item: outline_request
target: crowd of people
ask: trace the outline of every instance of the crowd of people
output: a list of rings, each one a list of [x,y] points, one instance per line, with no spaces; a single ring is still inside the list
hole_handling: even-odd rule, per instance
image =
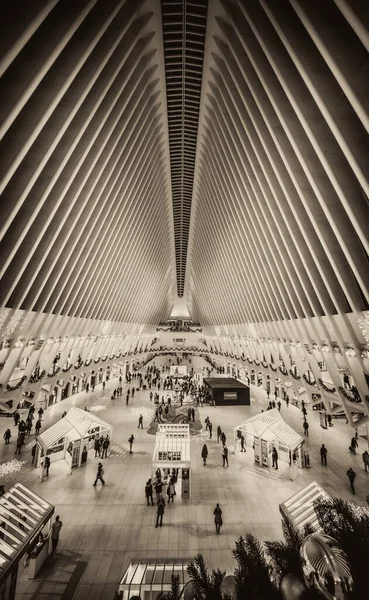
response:
[[[16,448],[14,454],[21,454],[23,446],[25,445],[26,436],[32,434],[33,422],[35,419],[35,406],[31,405],[29,408],[27,418],[23,419],[17,409],[13,414],[14,424],[17,430]],[[43,423],[41,423],[44,412],[43,408],[41,406],[38,412],[38,418],[35,422],[35,432],[36,438],[39,434]],[[6,445],[10,444],[12,436],[11,428],[7,428],[3,436],[4,441]]]
[[[102,434],[100,437],[96,437],[94,444],[95,456],[96,457],[103,458],[107,458],[110,445],[110,438],[107,434],[105,438]]]
[[[154,506],[153,495],[155,491],[155,496],[157,509],[156,528],[159,526],[162,527],[163,519],[166,503],[164,496],[165,494],[167,497],[167,503],[174,502],[174,497],[176,494],[176,490],[175,486],[178,479],[178,469],[174,468],[170,469],[163,469],[157,468],[154,479],[148,479],[145,485],[145,497],[147,502],[147,506]]]

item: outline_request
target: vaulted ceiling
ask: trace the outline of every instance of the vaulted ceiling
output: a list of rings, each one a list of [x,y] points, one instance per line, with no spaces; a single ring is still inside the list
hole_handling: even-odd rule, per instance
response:
[[[4,2],[0,38],[0,306],[107,321],[154,324],[167,318],[177,297],[183,297],[193,318],[206,325],[281,321],[361,311],[369,308],[369,152],[368,143],[369,61],[368,11],[365,3],[357,0],[146,0],[23,0]]]

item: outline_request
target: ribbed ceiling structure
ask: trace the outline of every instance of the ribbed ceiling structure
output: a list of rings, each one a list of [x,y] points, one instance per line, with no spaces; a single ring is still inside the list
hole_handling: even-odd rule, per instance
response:
[[[1,306],[108,321],[155,323],[167,316],[171,306],[173,270],[173,239],[164,79],[162,65],[162,37],[159,5],[152,7],[142,0],[79,0],[72,2],[54,0],[30,2],[26,0],[15,4],[8,1],[2,15],[1,64],[0,229]]]
[[[308,319],[344,315],[369,308],[368,105],[368,4],[355,0],[210,0],[75,0],[22,0],[4,3],[0,44],[1,101],[0,114],[0,239],[1,307],[105,321],[153,324],[167,318],[177,295],[187,301],[192,317],[205,325],[297,322],[296,335],[302,336],[300,325]],[[326,337],[338,338],[326,326]]]
[[[233,1],[223,0],[209,11],[206,62],[193,206],[189,287],[192,316],[203,324],[260,323],[283,322],[359,311],[369,308],[369,232],[368,175],[369,171],[368,122],[369,88],[367,10],[365,3],[333,0]],[[327,338],[338,334],[326,331]]]
[[[195,163],[202,79],[203,60],[205,43],[207,10],[208,0],[162,0],[162,12],[167,95],[168,122],[170,151],[173,210],[177,279],[177,292],[179,297],[183,297],[186,271],[186,266]]]

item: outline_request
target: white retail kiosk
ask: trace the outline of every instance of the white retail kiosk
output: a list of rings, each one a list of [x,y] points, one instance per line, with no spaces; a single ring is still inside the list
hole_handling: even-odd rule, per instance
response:
[[[182,498],[187,499],[191,497],[191,471],[190,448],[190,432],[188,424],[159,424],[156,436],[156,441],[152,463],[152,479],[154,479],[155,472],[159,467],[161,471],[166,469],[169,470],[174,468],[180,470],[182,482]]]
[[[182,591],[181,598],[186,598],[182,590],[190,583],[190,577],[187,572],[187,567],[189,562],[188,558],[165,559],[156,558],[144,559],[135,559],[131,561],[119,585],[119,592],[123,592],[123,599],[140,598],[147,600],[154,600],[160,592],[170,592],[172,576],[179,575],[179,583]]]
[[[320,485],[315,480],[309,484],[282,503],[279,506],[280,511],[285,520],[290,520],[297,531],[303,531],[306,525],[310,525],[316,531],[320,531],[318,520],[314,508],[314,502],[319,499],[327,499],[330,497]]]
[[[261,465],[271,467],[272,461],[271,457],[273,446],[275,447],[278,453],[278,460],[284,461],[289,463],[291,467],[291,479],[295,479],[298,474],[298,467],[303,467],[303,454],[304,438],[297,433],[288,425],[284,421],[278,409],[272,409],[254,416],[234,428],[234,445],[235,453],[241,450],[240,434],[244,434],[245,446],[253,448],[254,452],[254,460]],[[295,457],[294,462],[290,459]]]
[[[31,490],[19,483],[15,483],[0,499],[0,599],[5,600],[14,600],[15,596],[19,562],[26,556],[28,568],[28,579],[34,579],[48,557],[49,549],[49,537],[54,506],[50,504]]]
[[[40,468],[40,476],[42,481],[44,474],[44,463],[43,458],[45,454],[49,456],[51,463],[64,459],[71,469],[82,465],[86,463],[88,450],[94,447],[95,439],[103,435],[109,435],[111,441],[112,431],[112,426],[98,417],[93,413],[73,407],[68,412],[66,416],[62,418],[55,424],[38,436],[36,449],[35,466]]]

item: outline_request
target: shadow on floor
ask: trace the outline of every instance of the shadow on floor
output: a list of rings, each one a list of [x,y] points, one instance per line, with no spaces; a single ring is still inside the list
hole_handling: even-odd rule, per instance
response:
[[[83,575],[88,565],[88,562],[79,560],[77,559],[82,555],[71,553],[69,565],[73,567],[70,577],[60,598],[60,600],[72,600]],[[55,581],[49,581],[49,576],[54,575],[56,570],[62,566],[58,567],[57,562],[53,567],[53,562],[43,568],[41,572],[41,577],[38,583],[37,589],[34,592],[30,597],[30,600],[37,600],[43,598],[50,598],[50,592],[43,593],[42,589],[45,584],[49,585]],[[68,572],[63,568],[63,573],[64,575]]]

